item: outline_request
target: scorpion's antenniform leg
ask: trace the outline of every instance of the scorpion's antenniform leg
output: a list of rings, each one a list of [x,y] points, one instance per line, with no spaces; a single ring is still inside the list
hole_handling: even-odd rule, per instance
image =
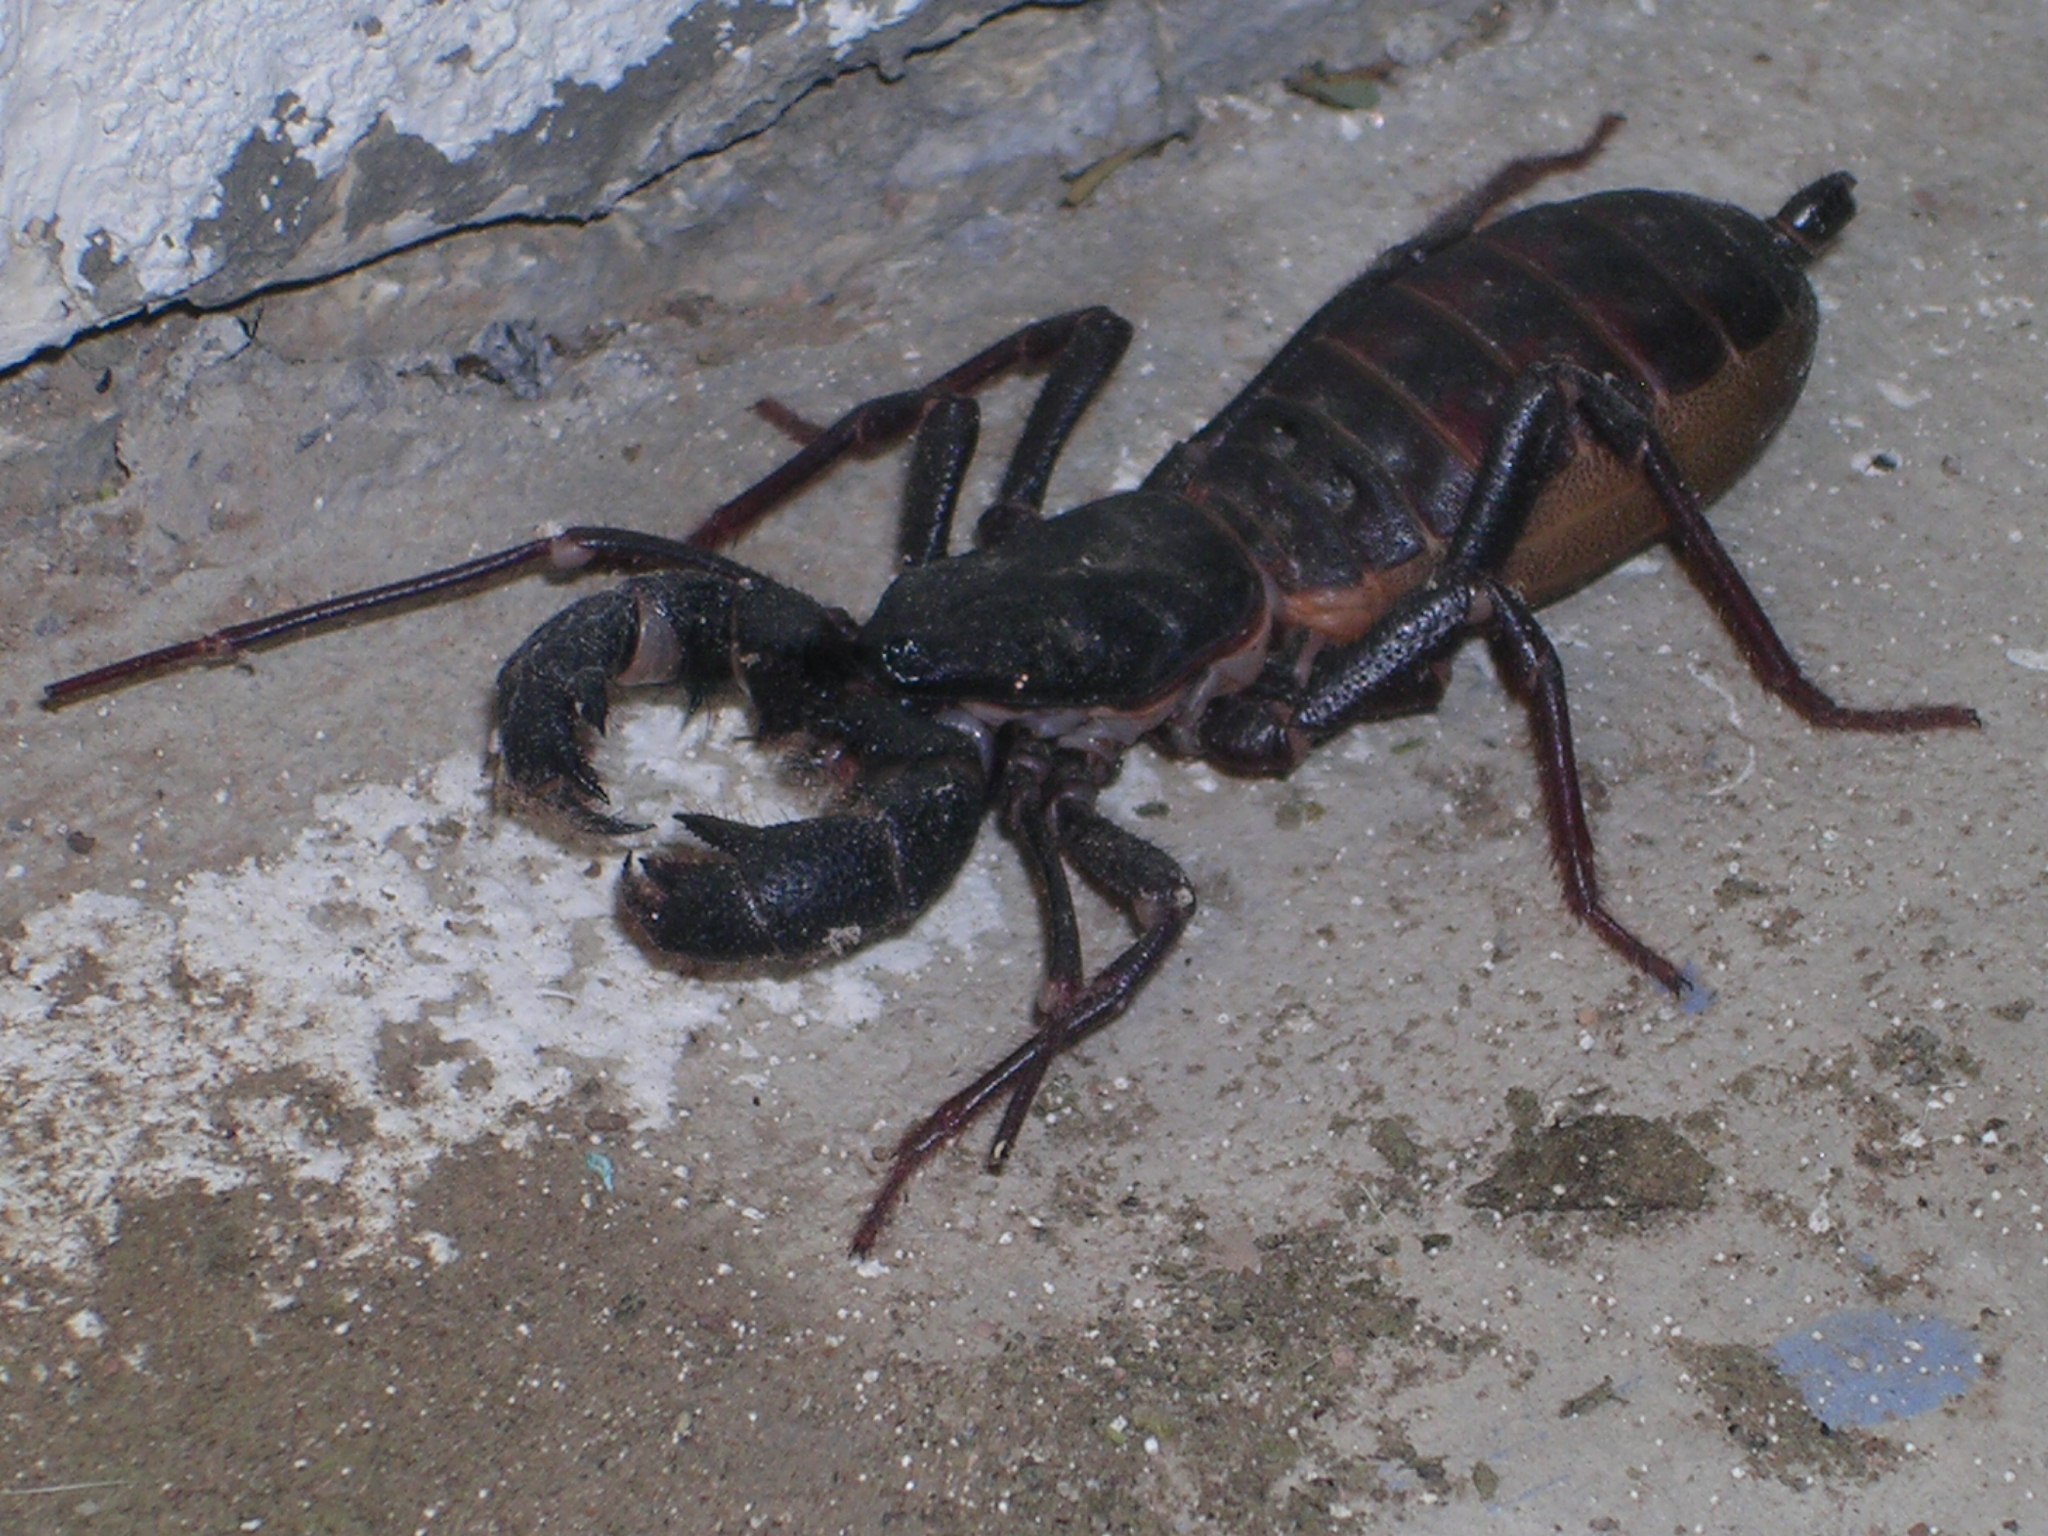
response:
[[[1815,727],[1890,733],[1979,726],[1978,713],[1966,706],[1938,705],[1897,708],[1863,708],[1841,705],[1815,685],[1791,654],[1704,515],[1700,502],[1649,419],[1612,383],[1584,369],[1562,370],[1575,390],[1584,415],[1604,444],[1623,461],[1638,464],[1661,498],[1671,522],[1670,539],[1680,559],[1744,655],[1759,683]]]
[[[761,402],[761,412],[803,442],[801,450],[761,480],[712,512],[687,542],[701,552],[724,546],[847,456],[882,450],[920,428],[931,428],[921,451],[936,461],[911,483],[900,547],[908,564],[944,554],[959,477],[974,452],[975,413],[941,401],[972,394],[1009,371],[1053,365],[1009,467],[983,537],[1038,511],[1052,466],[1084,409],[1113,370],[1133,332],[1128,320],[1097,306],[1035,322],[985,349],[922,389],[901,392],[859,404],[827,428],[815,428],[775,401]],[[679,564],[677,542],[621,529],[578,527],[379,587],[353,591],[122,660],[46,685],[43,704],[53,709],[160,672],[198,663],[236,660],[249,650],[388,609],[444,598],[540,569],[558,573],[597,567],[638,569]]]
[[[656,948],[705,964],[792,963],[853,948],[911,921],[947,886],[971,849],[987,802],[987,769],[978,737],[884,698],[847,689],[847,622],[807,597],[716,557],[686,552],[706,565],[645,575],[571,606],[544,625],[507,661],[499,682],[500,763],[506,792],[601,833],[633,829],[601,809],[604,795],[584,749],[584,732],[602,729],[613,684],[680,683],[695,700],[735,682],[749,695],[764,737],[803,733],[853,758],[860,770],[857,788],[845,809],[823,817],[758,828],[699,814],[679,818],[710,851],[667,850],[643,857],[622,883],[621,906],[637,930]]]
[[[1000,1167],[1022,1126],[1049,1063],[1064,1050],[1113,1021],[1165,959],[1195,911],[1194,889],[1178,865],[1160,850],[1116,826],[1078,798],[1054,794],[1036,832],[1019,828],[1027,853],[1041,875],[1049,919],[1049,965],[1035,1033],[911,1129],[894,1148],[888,1174],[858,1228],[851,1246],[856,1257],[870,1253],[913,1174],[1001,1096],[1009,1100],[988,1160],[992,1170]],[[1071,899],[1060,864],[1063,858],[1129,915],[1139,931],[1135,940],[1103,970],[1084,982]]]
[[[759,413],[804,444],[795,455],[754,485],[713,511],[690,537],[691,544],[710,550],[731,542],[848,454],[865,455],[894,444],[922,426],[935,399],[972,394],[1008,372],[1053,365],[1011,464],[998,505],[1010,496],[1014,481],[1025,495],[1043,495],[1044,479],[1079,416],[1121,356],[1133,328],[1107,308],[1096,307],[1051,317],[1014,332],[920,389],[898,392],[856,405],[827,427],[815,427],[779,402],[767,399],[756,406]]]
[[[714,554],[635,530],[583,525],[401,580],[355,591],[227,627],[213,633],[128,658],[45,686],[44,707],[60,708],[90,694],[190,664],[237,660],[250,650],[389,610],[472,592],[537,570],[557,576],[597,569],[649,569],[681,565],[745,575],[743,569]]]

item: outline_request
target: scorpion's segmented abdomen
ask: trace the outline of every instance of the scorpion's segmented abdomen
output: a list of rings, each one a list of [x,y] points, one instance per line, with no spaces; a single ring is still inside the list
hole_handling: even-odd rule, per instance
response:
[[[1452,536],[1515,381],[1535,364],[1561,360],[1624,382],[1653,413],[1702,493],[1711,499],[1747,467],[1797,395],[1811,350],[1816,310],[1795,250],[1773,227],[1740,209],[1676,192],[1621,191],[1530,209],[1503,219],[1391,276],[1370,272],[1332,300],[1190,447],[1182,494],[1225,515],[1285,590],[1353,587],[1412,562]],[[1651,538],[1656,526],[1646,501],[1637,514]],[[1572,586],[1599,571],[1570,572]]]

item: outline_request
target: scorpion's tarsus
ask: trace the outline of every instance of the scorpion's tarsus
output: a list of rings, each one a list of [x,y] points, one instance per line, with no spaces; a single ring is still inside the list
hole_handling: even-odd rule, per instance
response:
[[[1689,1016],[1697,1016],[1708,1012],[1717,1000],[1717,994],[1703,983],[1697,965],[1688,963],[1683,969],[1681,975],[1682,987],[1676,996],[1682,1011]]]

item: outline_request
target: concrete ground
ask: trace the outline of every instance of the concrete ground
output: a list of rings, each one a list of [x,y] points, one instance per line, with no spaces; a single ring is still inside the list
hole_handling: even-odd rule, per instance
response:
[[[2047,1518],[2048,1284],[2040,786],[2048,761],[2048,381],[2038,309],[2048,292],[2040,102],[2048,24],[2034,7],[1859,5],[1522,11],[1346,114],[1270,87],[1186,106],[1192,131],[1066,210],[1049,159],[990,163],[975,100],[1065,110],[1044,79],[1046,18],[1016,17],[912,72],[820,92],[771,135],[592,228],[509,228],[458,239],[221,317],[163,316],[0,380],[10,441],[0,667],[0,1529],[26,1531],[1211,1531],[2038,1532]],[[617,847],[563,843],[491,809],[483,758],[494,665],[565,594],[537,581],[46,713],[34,701],[51,678],[245,617],[517,541],[548,519],[683,529],[785,450],[746,407],[770,391],[811,416],[927,376],[1026,320],[1089,302],[1116,306],[1139,336],[1055,482],[1062,504],[1129,482],[1222,403],[1329,291],[1507,155],[1571,144],[1607,109],[1630,121],[1599,164],[1551,190],[1678,186],[1766,210],[1827,169],[1856,172],[1862,213],[1814,275],[1826,317],[1812,382],[1777,444],[1715,516],[1799,656],[1849,701],[1973,703],[1982,732],[1881,739],[1816,733],[1764,696],[1668,556],[1649,556],[1548,612],[1569,672],[1606,883],[1623,915],[1712,986],[1706,1012],[1673,1007],[1563,912],[1548,863],[1521,718],[1472,654],[1439,714],[1356,731],[1282,783],[1244,785],[1137,750],[1110,802],[1193,874],[1204,905],[1177,958],[1120,1025],[1063,1061],[1002,1179],[965,1143],[922,1176],[873,1265],[843,1255],[891,1139],[1024,1030],[1040,960],[1033,893],[993,833],[947,900],[905,937],[801,978],[715,984],[676,978],[623,941],[610,920]],[[627,805],[772,819],[806,800],[730,712],[688,727],[658,701],[623,713],[605,759]],[[895,469],[856,465],[742,546],[744,559],[858,610],[884,581]],[[493,321],[552,337],[523,396],[462,361]]]

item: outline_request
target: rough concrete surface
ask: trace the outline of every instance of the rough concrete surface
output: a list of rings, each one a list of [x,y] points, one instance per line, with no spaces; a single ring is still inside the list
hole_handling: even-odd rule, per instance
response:
[[[0,214],[12,238],[0,251],[0,368],[172,302],[227,309],[265,290],[319,279],[452,231],[508,220],[591,219],[658,177],[772,128],[792,104],[828,81],[870,70],[892,79],[1023,0],[892,0],[891,4],[792,5],[788,0],[610,0],[604,5],[537,0],[454,7],[432,0],[355,16],[325,4],[212,6],[197,23],[179,3],[144,4],[113,30],[80,27],[74,7],[59,1],[10,16],[0,35]],[[1059,95],[1062,112],[978,114],[973,90],[939,109],[1007,123],[1012,141],[983,147],[994,155],[1057,152],[1106,135],[1137,143],[1185,123],[1188,94],[1277,77],[1325,46],[1431,59],[1491,8],[1482,0],[1267,0],[1255,7],[1191,0],[1147,14],[1078,0],[1034,0],[1034,7],[1078,6],[1077,18],[1057,25],[1061,51],[1091,50],[1084,87],[1047,70],[1034,83]],[[669,202],[672,235],[722,209]]]
[[[584,228],[511,228],[453,240],[230,314],[126,328],[0,382],[9,438],[0,694],[0,1529],[31,1531],[1237,1531],[2016,1532],[2040,1529],[2047,1369],[2041,776],[2048,765],[2041,82],[2048,41],[2038,9],[1882,3],[1798,8],[1614,7],[1518,13],[1346,115],[1269,86],[1198,102],[1192,131],[1063,210],[1051,160],[987,163],[980,99],[1064,110],[1036,60],[1059,45],[1045,17],[1014,17],[892,84],[853,80],[807,100],[781,130]],[[1715,517],[1796,651],[1846,699],[1974,703],[1983,731],[1898,739],[1819,734],[1764,696],[1668,556],[1643,559],[1547,613],[1569,673],[1606,885],[1622,914],[1714,989],[1704,1013],[1667,1003],[1561,910],[1518,715],[1473,655],[1438,714],[1356,731],[1282,783],[1244,785],[1135,751],[1109,804],[1186,864],[1205,903],[1177,958],[1120,1024],[1064,1060],[1000,1180],[963,1144],[921,1176],[872,1266],[843,1257],[882,1147],[1024,1030],[1040,958],[1033,893],[993,832],[950,897],[905,938],[798,979],[716,984],[673,977],[621,940],[609,918],[618,848],[553,839],[490,808],[483,759],[493,665],[565,595],[538,581],[43,713],[41,683],[131,651],[522,539],[537,522],[602,519],[679,531],[786,451],[747,405],[770,391],[811,417],[930,374],[1030,318],[1097,301],[1131,316],[1139,337],[1054,483],[1064,504],[1131,481],[1225,400],[1323,296],[1508,154],[1572,143],[1608,108],[1630,122],[1597,166],[1549,190],[1678,186],[1767,209],[1816,174],[1853,168],[1863,210],[1814,275],[1826,311],[1815,374],[1781,438]],[[605,760],[627,806],[772,818],[806,797],[727,715],[685,729],[659,700],[624,711]],[[854,465],[742,546],[748,561],[859,610],[885,579],[896,468]],[[551,338],[484,370],[480,336]],[[1120,931],[1091,911],[1091,953]]]
[[[903,0],[889,7],[794,8],[777,0],[580,4],[519,0],[489,6],[397,5],[352,15],[331,6],[215,5],[202,12],[144,1],[113,26],[83,26],[74,6],[17,6],[0,32],[0,209],[12,240],[0,254],[0,359],[7,363],[177,298],[223,307],[267,286],[325,276],[448,230],[512,216],[587,218],[679,163],[759,131],[820,80],[867,67],[899,70],[907,54],[947,43],[1002,8],[1001,0]]]

